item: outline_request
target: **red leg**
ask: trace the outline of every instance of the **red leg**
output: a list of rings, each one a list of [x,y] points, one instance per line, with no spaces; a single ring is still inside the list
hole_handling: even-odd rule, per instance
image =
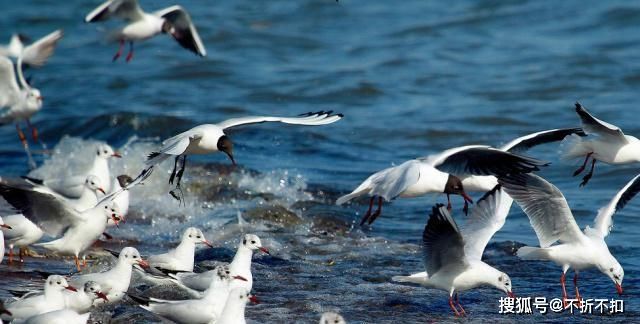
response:
[[[376,211],[369,219],[369,225],[370,225],[380,216],[382,208],[383,200],[383,198],[382,197],[378,197],[378,207]]]
[[[30,119],[26,119],[26,122],[31,131],[33,141],[40,144],[45,152],[46,155],[47,151],[47,147],[45,143],[41,141],[39,137],[39,133],[37,129],[34,125],[31,124]]]
[[[18,133],[19,138],[27,155],[29,165],[32,170],[36,168],[36,165],[31,154],[27,140],[25,135],[22,131],[18,123],[16,123],[16,129]]]
[[[594,152],[591,152],[587,154],[585,159],[583,165],[575,171],[573,175],[574,177],[583,172],[585,169],[588,162],[588,160],[593,153]]]
[[[451,295],[449,299],[449,304],[450,308],[454,311],[455,316],[458,317],[460,316],[460,314],[456,308],[455,309],[453,298]]]
[[[13,263],[13,245],[11,245],[9,250],[9,254],[8,263],[11,264]]]
[[[79,256],[74,256],[75,264],[78,272],[81,272],[82,270],[78,257]]]
[[[567,295],[565,283],[565,272],[563,272],[561,276],[560,280],[562,287],[562,295],[563,307],[567,308]]]
[[[20,247],[19,250],[19,257],[20,263],[24,263],[24,257],[26,254],[26,250],[25,252],[26,248],[24,247]]]
[[[371,214],[371,212],[375,197],[371,197],[370,200],[369,207],[367,211],[362,218],[360,223],[361,227],[368,219]]]
[[[573,278],[576,294],[576,298],[578,303],[578,307],[581,307],[581,297],[579,291],[577,282],[578,280],[578,273],[576,272],[574,272],[574,280]]]
[[[586,185],[589,181],[593,175],[596,161],[596,159],[593,159],[592,161],[591,168],[589,173],[583,177],[583,181],[581,182],[580,187],[582,187]]]
[[[112,61],[114,62],[122,55],[122,51],[124,46],[124,40],[121,39],[119,42],[119,48],[115,55],[113,57]]]
[[[126,58],[126,62],[129,62],[133,57],[134,50],[133,46],[133,42],[130,42],[130,47],[129,52]]]
[[[458,294],[456,292],[455,297],[455,301],[458,307],[460,308],[462,316],[466,316],[466,313],[464,309],[460,303],[458,298]]]

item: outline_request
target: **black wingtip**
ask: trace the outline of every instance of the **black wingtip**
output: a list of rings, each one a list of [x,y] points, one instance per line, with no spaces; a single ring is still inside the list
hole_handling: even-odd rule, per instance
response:
[[[107,249],[103,249],[108,252],[112,255],[117,258],[119,258],[120,252],[118,252],[113,250]]]
[[[39,185],[44,185],[44,181],[41,179],[34,178],[27,176],[21,176],[21,178],[29,181]]]
[[[145,306],[149,306],[150,301],[151,300],[145,297],[135,295],[130,293],[126,293],[128,297],[137,303]]]
[[[21,297],[28,293],[28,291],[16,290],[7,289],[8,292],[15,297]]]
[[[152,152],[147,156],[147,160],[150,160],[160,155],[162,153],[158,152]]]
[[[576,112],[584,111],[584,107],[578,102],[576,102],[575,105]]]

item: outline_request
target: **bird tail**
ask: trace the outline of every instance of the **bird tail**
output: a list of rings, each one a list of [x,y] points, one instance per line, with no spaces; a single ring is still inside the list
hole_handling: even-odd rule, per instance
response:
[[[549,253],[548,249],[544,248],[533,247],[527,246],[522,246],[516,253],[518,257],[524,260],[545,260],[549,259]]]
[[[428,276],[427,272],[419,272],[421,273],[416,273],[409,276],[396,276],[392,277],[392,281],[396,282],[409,283],[413,283],[425,285],[428,281]]]
[[[591,151],[589,146],[589,142],[582,139],[582,137],[575,134],[571,134],[573,135],[568,136],[561,142],[560,147],[561,156],[563,160],[569,160],[581,157],[583,157]]]
[[[355,191],[349,194],[339,197],[336,201],[336,205],[341,205],[368,192],[368,190],[361,190],[359,191]]]

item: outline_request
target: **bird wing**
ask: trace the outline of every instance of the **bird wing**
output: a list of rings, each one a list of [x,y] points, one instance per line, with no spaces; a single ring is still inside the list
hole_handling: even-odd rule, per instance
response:
[[[137,0],[110,0],[103,3],[88,14],[85,18],[85,22],[89,23],[92,22],[104,21],[112,17],[117,17],[129,21],[135,21],[143,18],[144,13],[140,7]]]
[[[84,187],[84,183],[87,176],[77,175],[75,176],[67,176],[63,178],[52,179],[48,179],[41,181],[45,186],[58,193],[68,198],[79,198],[81,195]]]
[[[480,199],[472,210],[469,219],[462,230],[465,241],[464,251],[468,260],[475,260],[480,261],[486,246],[496,232],[502,228],[508,215],[513,199],[502,190],[500,185],[496,185],[492,190],[488,192]]]
[[[613,224],[612,218],[615,213],[623,208],[640,190],[640,175],[637,175],[630,181],[619,191],[615,195],[608,204],[600,209],[594,221],[594,227],[603,238],[609,234]]]
[[[7,57],[0,56],[0,107],[10,106],[14,104],[18,99],[20,91],[16,79],[13,62]]]
[[[163,18],[171,24],[169,32],[176,41],[183,47],[193,52],[202,57],[206,56],[206,50],[192,21],[190,16],[187,11],[178,5],[175,5],[153,13],[155,15]]]
[[[555,129],[542,131],[519,137],[500,147],[500,150],[515,153],[524,152],[536,146],[549,143],[563,140],[567,135],[576,134],[580,136],[587,136],[581,128],[565,128],[563,129]]]
[[[439,170],[456,175],[499,175],[517,173],[528,173],[534,171],[538,171],[540,166],[547,166],[548,163],[532,158],[499,150],[491,147],[485,146],[472,145],[450,149],[445,151],[440,154],[421,159],[432,165]]]
[[[628,142],[624,134],[620,128],[616,126],[596,118],[587,111],[580,103],[576,103],[575,106],[576,113],[577,113],[581,120],[582,125],[582,129],[588,134],[594,134],[605,137],[615,140],[620,141],[625,143]]]
[[[241,125],[268,122],[279,122],[289,124],[304,125],[313,126],[331,124],[343,118],[343,114],[335,114],[331,111],[320,111],[318,112],[311,112],[295,117],[281,117],[259,116],[252,116],[229,119],[217,124],[220,128],[225,129]]]
[[[580,230],[574,218],[566,200],[561,191],[555,186],[539,176],[532,174],[522,174],[518,175],[514,175],[498,177],[498,181],[503,187],[506,193],[510,195],[520,206],[529,218],[532,226],[535,231],[540,243],[541,248],[548,247],[559,239],[562,242],[578,242],[584,239],[584,235]]]
[[[54,53],[55,47],[58,41],[62,38],[63,34],[62,30],[57,30],[43,37],[37,41],[24,48],[24,49],[20,56],[23,63],[27,64],[31,66],[36,66],[38,67],[44,65],[50,56]]]
[[[8,203],[37,225],[46,233],[53,236],[59,236],[68,227],[82,220],[82,215],[66,203],[54,195],[36,190],[32,186],[25,184],[14,184],[0,183],[0,193]]]
[[[426,225],[423,234],[423,242],[425,267],[429,276],[433,275],[438,272],[441,268],[451,265],[457,265],[462,267],[466,267],[467,263],[465,258],[464,241],[458,227],[443,204],[437,204],[432,208],[432,212]]]

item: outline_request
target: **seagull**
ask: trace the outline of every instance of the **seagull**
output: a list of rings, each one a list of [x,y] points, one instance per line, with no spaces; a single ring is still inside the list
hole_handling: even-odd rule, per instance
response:
[[[85,181],[89,175],[93,175],[97,177],[102,185],[103,192],[111,192],[111,178],[109,166],[109,160],[114,157],[119,158],[123,157],[110,146],[106,144],[101,144],[96,147],[95,156],[91,168],[83,172],[62,178],[44,179],[36,179],[32,177],[26,177],[29,181],[46,186],[64,196],[70,198],[78,198],[81,196]]]
[[[75,287],[69,285],[64,277],[57,275],[50,275],[47,279],[44,285],[44,294],[40,295],[36,295],[30,294],[5,306],[6,309],[11,312],[12,316],[8,317],[1,316],[3,320],[23,319],[40,314],[65,308],[63,293],[63,290],[77,291]]]
[[[58,310],[45,313],[28,318],[23,324],[84,324],[89,323],[88,321],[91,314],[88,312],[83,314],[79,314],[73,310],[67,309]]]
[[[155,255],[150,255],[147,259],[150,268],[154,268],[161,271],[164,270],[178,271],[193,272],[195,249],[197,244],[204,244],[212,248],[211,242],[207,240],[200,229],[193,227],[189,227],[183,233],[180,244],[174,249],[170,250],[166,253]]]
[[[143,11],[140,7],[137,0],[109,0],[97,7],[86,16],[85,22],[90,23],[103,21],[115,17],[123,19],[127,24],[122,27],[112,31],[109,36],[110,40],[119,41],[120,45],[118,50],[113,59],[114,62],[121,56],[125,42],[129,42],[130,48],[126,60],[128,62],[133,58],[133,45],[134,41],[140,41],[148,39],[162,33],[170,34],[182,47],[202,57],[206,56],[206,50],[201,40],[188,12],[180,6],[176,5],[154,12],[150,14]]]
[[[127,175],[120,175],[114,179],[113,183],[111,187],[111,192],[100,200],[98,203],[106,202],[109,198],[105,199],[105,197],[113,197],[112,199],[119,207],[121,216],[119,220],[109,219],[107,223],[107,227],[117,226],[117,222],[122,222],[123,224],[126,220],[126,217],[128,213],[130,200],[130,192],[124,189],[134,180]],[[105,231],[103,234],[107,239],[112,239],[113,237]]]
[[[48,242],[35,244],[35,246],[39,246],[63,255],[73,255],[77,270],[80,271],[86,266],[86,255],[83,253],[90,248],[98,239],[106,229],[107,219],[111,218],[115,220],[119,218],[119,208],[115,202],[106,202],[108,203],[98,205],[93,208],[81,213],[68,213],[68,217],[74,217],[73,224],[65,230],[64,234],[61,238]],[[82,266],[79,261],[79,257],[82,252],[83,261]]]
[[[59,29],[39,39],[35,42],[29,45],[26,45],[29,38],[21,33],[13,34],[9,44],[5,46],[0,46],[0,56],[11,57],[17,59],[21,59],[21,62],[30,66],[39,67],[45,64],[48,59],[53,53],[58,41],[63,37],[63,31]]]
[[[74,284],[80,286],[85,284],[86,282],[93,281],[101,285],[102,292],[106,294],[108,301],[101,299],[96,299],[94,304],[111,304],[116,303],[122,300],[128,289],[130,284],[132,273],[132,266],[137,264],[143,267],[148,267],[148,263],[141,257],[137,249],[130,247],[124,247],[119,254],[118,260],[115,266],[104,272],[86,274],[72,277],[70,281]]]
[[[582,138],[572,136],[567,142],[567,146],[563,157],[568,159],[585,157],[584,164],[574,172],[573,177],[581,174],[586,168],[590,157],[592,161],[590,171],[584,176],[580,186],[585,186],[593,176],[596,161],[600,161],[608,164],[626,164],[640,162],[640,140],[633,136],[624,134],[622,130],[616,126],[596,118],[587,111],[580,103],[575,103],[575,110],[581,120],[582,127],[589,136]]]
[[[565,284],[565,275],[570,268],[574,268],[574,283],[576,290],[576,300],[581,301],[577,283],[579,271],[591,268],[596,268],[607,276],[614,282],[617,292],[621,295],[623,291],[622,286],[624,271],[622,267],[610,251],[605,241],[613,225],[613,215],[624,207],[640,190],[640,175],[636,176],[623,187],[611,200],[608,204],[599,210],[592,227],[588,226],[582,232],[576,222],[565,198],[559,189],[539,176],[533,175],[519,175],[513,176],[499,177],[499,182],[503,185],[504,189],[516,202],[528,216],[539,240],[540,248],[526,246],[519,249],[516,255],[525,260],[549,260],[561,266],[563,271],[560,280],[563,292],[563,301],[566,307],[567,294]],[[561,243],[552,246],[557,240]]]
[[[9,263],[13,263],[13,250],[14,246],[19,246],[19,259],[22,264],[24,261],[23,257],[26,253],[26,248],[30,245],[40,240],[43,235],[43,231],[39,227],[29,220],[22,214],[12,214],[14,215],[4,216],[3,219],[6,225],[10,227],[10,229],[2,229],[5,239],[9,244]],[[1,224],[0,227],[4,227]]]
[[[345,324],[347,323],[343,317],[339,314],[334,312],[326,312],[321,315],[321,318],[319,324]]]
[[[88,311],[92,306],[96,299],[100,298],[106,302],[108,302],[108,297],[102,291],[102,289],[99,283],[92,281],[87,281],[84,285],[84,289],[75,293],[71,293],[66,291],[63,292],[65,304],[65,308],[81,313]]]
[[[245,313],[245,307],[248,302],[258,303],[258,299],[254,295],[250,295],[248,290],[244,288],[235,288],[230,292],[220,317],[216,322],[216,324],[246,324]]]
[[[4,236],[3,231],[6,230],[11,230],[12,228],[11,226],[4,223],[2,217],[0,217],[0,227],[4,229],[1,231],[0,232],[0,262],[1,264],[4,257],[5,248],[4,241]]]
[[[331,111],[326,112],[321,111],[313,113],[308,113],[295,117],[284,117],[252,116],[229,119],[217,124],[205,124],[197,126],[185,132],[181,133],[162,142],[162,147],[156,152],[151,153],[145,163],[146,167],[133,183],[137,183],[149,176],[155,165],[159,164],[170,157],[175,157],[174,167],[169,180],[170,185],[176,180],[176,189],[180,191],[180,183],[186,164],[187,155],[196,154],[206,154],[218,152],[222,152],[226,154],[234,165],[236,164],[233,153],[233,145],[229,137],[225,134],[225,130],[238,126],[266,122],[279,122],[288,124],[314,126],[330,124],[339,120],[344,116],[340,114],[335,114]],[[177,170],[180,157],[182,157],[181,170]],[[174,198],[179,199],[174,189],[171,193]]]
[[[233,281],[231,288],[240,287],[245,288],[250,292],[252,287],[252,279],[251,266],[253,251],[258,250],[269,255],[269,250],[262,246],[259,236],[252,234],[245,234],[231,263],[228,265],[232,276],[240,276],[246,279],[246,281]],[[181,272],[169,275],[176,279],[177,283],[183,286],[196,291],[204,291],[209,287],[215,275],[216,269],[201,273]]]
[[[481,198],[471,212],[470,220],[464,230],[460,231],[457,225],[443,204],[438,204],[432,208],[432,212],[423,233],[424,259],[426,271],[408,276],[396,276],[391,279],[397,282],[408,282],[420,284],[426,287],[449,291],[449,305],[456,316],[465,316],[466,312],[458,300],[458,293],[467,290],[483,285],[488,285],[504,292],[513,297],[511,281],[508,275],[487,264],[481,260],[483,252],[491,238],[504,224],[511,205],[511,198],[502,192],[499,185]]]
[[[182,300],[161,300],[153,298],[145,299],[138,297],[131,297],[136,301],[142,303],[141,307],[151,312],[178,323],[201,323],[203,324],[212,323],[221,316],[226,301],[230,291],[230,285],[233,280],[247,280],[240,276],[231,276],[228,266],[218,266],[215,270],[215,274],[208,289],[204,293],[203,298]]]

